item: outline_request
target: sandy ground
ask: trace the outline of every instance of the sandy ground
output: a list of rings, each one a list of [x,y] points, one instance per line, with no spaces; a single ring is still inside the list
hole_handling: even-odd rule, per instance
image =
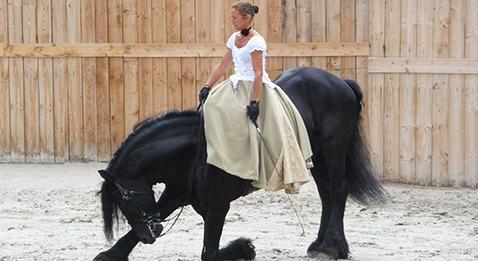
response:
[[[101,181],[95,170],[106,167],[103,163],[56,165],[28,165],[0,164],[0,260],[91,260],[96,254],[111,246],[103,237],[99,198],[95,195]],[[478,189],[426,188],[411,186],[387,184],[386,188],[390,198],[388,204],[366,208],[349,200],[346,211],[345,226],[353,260],[478,260]],[[302,237],[300,227],[286,195],[282,193],[271,193],[260,191],[234,202],[228,215],[222,240],[222,245],[240,236],[252,238],[256,246],[258,260],[312,260],[305,255],[308,244],[313,241],[319,227],[320,203],[314,184],[307,184],[298,196],[291,197],[302,218],[306,233]],[[152,245],[138,245],[129,260],[199,260],[202,242],[202,220],[189,206],[170,233]],[[124,234],[129,227],[123,225],[118,233]]]

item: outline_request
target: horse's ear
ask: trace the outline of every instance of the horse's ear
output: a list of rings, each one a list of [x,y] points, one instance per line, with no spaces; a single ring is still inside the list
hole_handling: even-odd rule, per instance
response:
[[[111,176],[109,172],[105,170],[98,170],[99,173],[104,180],[107,181],[111,179]]]

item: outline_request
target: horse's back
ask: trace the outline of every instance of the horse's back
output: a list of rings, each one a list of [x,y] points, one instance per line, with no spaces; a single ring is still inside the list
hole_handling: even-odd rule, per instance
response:
[[[328,132],[328,130],[335,132],[352,128],[357,118],[360,107],[360,101],[353,89],[345,81],[333,74],[318,68],[308,67],[300,67],[290,69],[281,74],[274,82],[282,88],[296,106],[303,118],[308,130],[313,132]],[[314,135],[326,136],[326,133],[319,134],[315,133]]]
[[[288,70],[281,74],[274,82],[281,87],[291,98],[296,98],[293,96],[300,96],[309,95],[308,98],[312,99],[312,101],[320,102],[323,104],[329,101],[337,105],[344,105],[340,103],[350,103],[355,104],[357,100],[353,90],[344,80],[333,74],[321,69],[312,67],[296,67]]]

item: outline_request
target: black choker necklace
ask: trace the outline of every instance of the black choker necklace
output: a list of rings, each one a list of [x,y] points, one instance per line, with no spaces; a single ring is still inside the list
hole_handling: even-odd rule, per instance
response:
[[[245,29],[241,30],[241,34],[244,36],[248,36],[250,31],[252,28],[252,27],[247,28],[249,29]]]

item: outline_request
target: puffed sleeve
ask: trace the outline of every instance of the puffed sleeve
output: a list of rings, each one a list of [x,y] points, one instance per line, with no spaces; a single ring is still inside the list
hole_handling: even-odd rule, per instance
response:
[[[265,52],[267,48],[264,38],[259,36],[260,37],[254,37],[250,39],[251,43],[249,45],[249,52],[251,53],[255,51],[260,51]]]
[[[227,47],[232,50],[235,42],[235,39],[236,33],[232,33],[228,40],[226,44]]]

